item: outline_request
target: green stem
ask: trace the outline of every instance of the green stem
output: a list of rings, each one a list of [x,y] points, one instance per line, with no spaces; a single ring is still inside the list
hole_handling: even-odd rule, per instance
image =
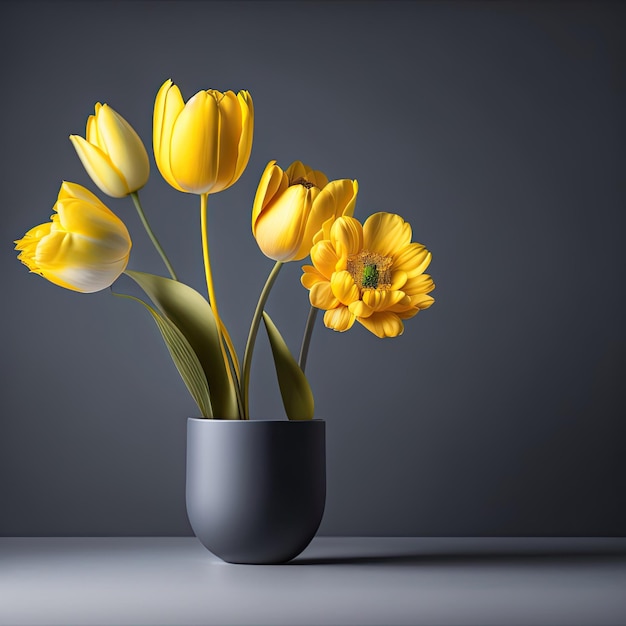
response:
[[[207,218],[208,202],[208,193],[200,194],[201,231],[203,258],[209,301],[211,307],[216,321],[220,346],[224,363],[230,383],[236,388],[238,384],[237,375],[238,366],[232,343],[225,326],[222,322],[217,306],[210,260],[208,236]],[[227,347],[235,370],[234,373],[229,360],[229,356],[227,353]],[[237,393],[237,395],[238,406],[242,404]]]
[[[172,279],[174,280],[178,280],[174,270],[157,238],[156,237],[149,224],[142,208],[138,193],[137,191],[130,193],[130,195],[136,208],[142,223],[154,246],[161,257],[169,272]]]
[[[243,399],[244,419],[250,419],[249,410],[249,383],[252,357],[257,334],[264,307],[272,287],[283,264],[281,261],[277,261],[267,279],[259,298],[251,324],[244,354],[243,366],[241,380],[241,394]]]
[[[305,370],[312,333],[319,309],[315,307],[311,306],[307,319],[303,336],[299,359],[298,363],[303,374]]]

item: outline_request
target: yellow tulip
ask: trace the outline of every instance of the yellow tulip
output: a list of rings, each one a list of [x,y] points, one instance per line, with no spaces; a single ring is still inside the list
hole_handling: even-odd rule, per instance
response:
[[[106,104],[96,103],[94,115],[89,116],[86,127],[86,138],[70,134],[70,139],[84,167],[96,185],[106,194],[113,197],[123,197],[142,188],[147,182],[149,175],[149,162],[146,150],[139,136],[126,120]]]
[[[153,133],[153,141],[155,160],[162,175],[169,184],[180,191],[197,194],[216,193],[229,187],[239,179],[248,162],[252,146],[254,115],[252,98],[247,91],[239,91],[237,95],[231,91],[202,90],[197,93],[185,104],[179,89],[169,78],[161,87],[155,99]]]
[[[252,232],[262,252],[271,259],[284,262],[300,260],[308,256],[316,235],[328,221],[327,226],[342,215],[353,216],[358,188],[357,180],[340,179],[330,182],[322,172],[313,170],[299,161],[294,161],[285,172],[274,161],[270,161],[263,172],[254,200],[252,218]]]
[[[123,222],[114,214],[93,194],[85,188],[75,183],[63,182],[54,207],[55,213],[51,218],[51,222],[39,225],[28,231],[22,239],[16,241],[16,249],[21,251],[18,257],[33,273],[37,273],[56,285],[72,290],[87,293],[95,292],[109,287],[125,269],[129,259],[131,244],[130,236]]]

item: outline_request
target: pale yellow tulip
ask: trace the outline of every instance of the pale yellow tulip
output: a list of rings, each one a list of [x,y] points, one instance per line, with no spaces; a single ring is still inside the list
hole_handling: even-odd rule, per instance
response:
[[[123,197],[142,188],[147,182],[149,175],[149,159],[145,148],[137,133],[123,117],[106,104],[96,103],[94,115],[89,116],[86,128],[86,138],[70,134],[70,139],[84,167],[96,185],[106,194],[113,197]]]
[[[87,293],[99,291],[110,286],[126,268],[131,250],[131,239],[124,223],[114,214],[92,193],[80,185],[64,181],[59,192],[51,221],[32,228],[16,244],[16,250],[21,251],[18,257],[32,272],[40,275],[56,285],[72,290]]]

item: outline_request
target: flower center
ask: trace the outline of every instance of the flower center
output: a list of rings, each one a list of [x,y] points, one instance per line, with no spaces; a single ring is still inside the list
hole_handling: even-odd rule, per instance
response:
[[[300,184],[301,185],[308,189],[315,187],[314,183],[311,182],[307,180],[303,177],[299,177],[299,178],[293,181],[292,186]]]
[[[376,253],[365,250],[355,255],[351,255],[347,261],[347,270],[351,275],[356,285],[361,289],[389,289],[391,286],[391,273],[392,259]]]

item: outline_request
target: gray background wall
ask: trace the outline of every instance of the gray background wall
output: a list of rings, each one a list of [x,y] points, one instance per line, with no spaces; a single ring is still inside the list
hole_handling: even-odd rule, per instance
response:
[[[624,435],[626,354],[624,262],[626,133],[626,13],[621,3],[201,2],[19,2],[0,6],[2,199],[2,290],[0,430],[0,534],[8,535],[190,535],[184,504],[185,419],[196,410],[144,310],[107,292],[75,295],[32,275],[16,260],[11,241],[48,218],[62,179],[93,187],[66,137],[81,133],[96,101],[107,102],[133,123],[151,152],[151,107],[160,84],[171,76],[187,98],[201,88],[248,89],[253,95],[257,118],[252,159],[239,184],[211,199],[210,234],[221,310],[241,351],[253,308],[271,262],[260,254],[249,229],[250,209],[259,175],[270,158],[285,166],[297,158],[335,177],[359,179],[358,218],[383,209],[401,214],[413,224],[415,238],[432,249],[436,305],[408,323],[403,338],[381,341],[359,327],[340,335],[317,325],[308,371],[317,399],[317,415],[328,422],[328,502],[321,533],[371,535],[623,535],[626,528]],[[203,289],[197,199],[169,189],[154,166],[143,199],[148,214],[182,279]],[[284,269],[267,308],[296,350],[308,308],[307,293],[299,284],[299,262]],[[264,337],[260,338],[251,384],[256,418],[283,414]],[[131,269],[163,271],[128,201],[99,196],[127,222],[134,239]],[[132,288],[124,277],[115,286],[120,292]]]

